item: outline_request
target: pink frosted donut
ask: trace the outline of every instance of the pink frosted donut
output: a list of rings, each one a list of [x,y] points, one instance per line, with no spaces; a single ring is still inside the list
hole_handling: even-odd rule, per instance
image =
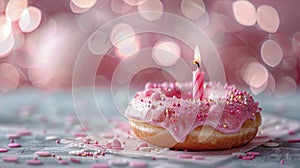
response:
[[[139,138],[155,145],[163,147],[193,150],[203,150],[226,149],[244,145],[253,139],[256,135],[258,128],[261,124],[261,109],[253,99],[251,95],[245,91],[240,91],[231,85],[222,85],[218,83],[209,82],[204,84],[204,98],[202,101],[198,100],[192,100],[192,83],[164,83],[160,84],[146,83],[145,90],[137,92],[133,99],[131,100],[125,113],[125,115],[129,120],[133,133]]]

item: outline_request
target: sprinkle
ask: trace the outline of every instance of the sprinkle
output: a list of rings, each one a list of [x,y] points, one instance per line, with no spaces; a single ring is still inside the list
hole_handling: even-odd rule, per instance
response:
[[[247,152],[246,154],[249,156],[259,156],[261,154],[258,152]]]
[[[74,137],[78,138],[79,137],[86,137],[87,136],[86,133],[82,132],[78,132],[74,134]]]
[[[31,131],[27,130],[21,130],[17,132],[22,136],[29,136],[33,133]]]
[[[279,145],[279,143],[273,142],[267,142],[263,144],[263,146],[268,147],[278,147]]]
[[[111,145],[113,147],[122,147],[121,143],[118,139],[114,139]]]
[[[40,157],[50,157],[51,155],[49,152],[45,151],[39,151],[34,153],[36,154],[36,155]]]
[[[206,158],[204,156],[196,155],[192,157],[194,158],[192,159],[197,160],[204,160]]]
[[[232,155],[237,156],[245,156],[246,154],[247,153],[239,152],[236,152],[232,153]]]
[[[16,163],[18,160],[18,158],[14,157],[3,157],[2,160],[4,162],[12,162]]]
[[[74,163],[80,163],[82,162],[78,159],[74,158],[70,157],[72,158],[69,158],[70,161]]]
[[[62,165],[67,165],[69,163],[67,161],[63,160],[59,160],[58,163]]]
[[[45,140],[50,141],[54,140],[58,140],[59,138],[56,136],[49,136],[45,137]]]
[[[90,166],[93,168],[109,168],[109,165],[105,163],[95,163]]]
[[[142,142],[138,144],[137,147],[148,147],[149,146],[148,143],[144,142]]]
[[[140,161],[136,161],[134,162],[130,162],[129,166],[132,167],[146,167],[149,165],[145,162]]]
[[[289,139],[288,142],[291,143],[296,143],[300,142],[300,138],[296,138],[294,139]]]
[[[40,161],[35,159],[33,160],[28,160],[25,162],[29,165],[39,165],[44,164]]]
[[[295,132],[293,130],[289,130],[288,133],[290,135],[295,135]]]
[[[112,148],[112,143],[107,143],[104,145],[108,148]]]
[[[6,134],[6,137],[10,139],[19,139],[21,137],[20,134],[16,133],[14,134]]]
[[[140,151],[151,152],[152,148],[150,147],[140,147],[138,148]]]
[[[9,146],[7,147],[14,148],[21,147],[21,144],[17,143],[11,143],[7,145]]]
[[[240,159],[245,160],[253,160],[253,157],[251,156],[244,156]]]
[[[9,150],[5,148],[0,148],[0,153],[8,152]]]
[[[284,160],[280,160],[280,164],[284,164]]]
[[[114,166],[126,166],[128,163],[128,161],[124,159],[112,159],[114,160],[109,160],[108,163],[109,165]]]
[[[188,159],[194,157],[192,155],[188,154],[178,154],[177,157],[178,158]]]

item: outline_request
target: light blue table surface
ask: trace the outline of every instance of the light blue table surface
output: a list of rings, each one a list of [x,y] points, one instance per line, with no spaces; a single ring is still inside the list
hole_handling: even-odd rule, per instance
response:
[[[22,128],[22,127],[35,130],[47,130],[51,133],[61,137],[68,138],[66,134],[62,130],[66,125],[65,118],[71,115],[79,116],[83,120],[90,118],[91,122],[96,122],[88,111],[97,111],[99,107],[105,117],[114,116],[122,117],[117,109],[122,110],[126,106],[127,96],[123,96],[124,100],[119,101],[119,107],[115,107],[116,99],[122,99],[122,96],[112,96],[110,89],[96,89],[95,95],[91,95],[94,89],[88,88],[75,89],[75,98],[71,90],[49,92],[44,92],[32,89],[26,89],[18,90],[11,93],[0,95],[0,148],[7,147],[9,141],[5,136],[9,131]],[[252,151],[260,152],[261,155],[253,160],[249,161],[233,158],[220,163],[207,166],[182,163],[171,163],[165,160],[159,160],[155,161],[143,160],[149,163],[149,167],[156,167],[160,166],[171,167],[216,167],[220,166],[236,168],[237,167],[300,167],[300,143],[290,143],[280,140],[286,137],[282,137],[278,140],[281,145],[275,148],[269,148],[262,146],[256,148]],[[35,151],[46,149],[58,154],[63,157],[69,157],[68,151],[70,151],[69,147],[46,141],[41,137],[45,136],[40,133],[34,136],[30,136],[17,140],[23,145],[29,148],[13,149],[6,153],[0,153],[0,158],[7,156],[15,156],[19,157],[19,164],[0,162],[0,167],[30,167],[25,162],[26,159],[33,159]],[[260,104],[263,109],[263,113],[269,113],[281,116],[287,118],[300,121],[300,92],[283,98],[277,98],[271,95],[266,94],[254,97]],[[108,155],[104,158],[98,159],[87,157],[81,159],[83,163],[79,164],[59,165],[55,159],[47,158],[43,158],[44,164],[40,167],[88,167],[95,162],[106,162],[110,159],[121,156]],[[21,113],[20,110],[31,107],[35,110],[33,114]],[[86,114],[78,106],[82,100],[89,103],[85,106]],[[47,122],[41,124],[41,118],[46,118]],[[92,107],[93,101],[97,102],[98,106]],[[280,164],[279,160],[285,160],[285,164]],[[295,136],[293,137],[300,137],[299,130]],[[125,158],[130,160],[132,158]]]

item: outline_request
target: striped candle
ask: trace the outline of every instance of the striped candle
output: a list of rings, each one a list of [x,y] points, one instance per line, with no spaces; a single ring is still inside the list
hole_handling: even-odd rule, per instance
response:
[[[193,72],[193,98],[194,100],[198,99],[203,100],[204,90],[203,86],[204,82],[204,72],[200,69],[201,61],[200,55],[199,48],[197,45],[195,48],[194,54],[194,58],[193,63],[197,65],[197,69],[194,71]]]

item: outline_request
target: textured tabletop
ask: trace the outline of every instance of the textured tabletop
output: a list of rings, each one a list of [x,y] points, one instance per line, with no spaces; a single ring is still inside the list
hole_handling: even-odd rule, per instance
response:
[[[287,127],[292,124],[297,125],[300,120],[298,99],[300,95],[296,95],[282,99],[277,99],[269,95],[265,95],[257,97],[264,110],[267,125],[269,114],[274,114],[277,118],[286,118],[278,124],[274,123],[270,123],[269,127],[277,131],[284,130],[284,135],[271,140],[275,143],[268,143],[254,148],[248,155],[250,157],[243,157],[247,151],[235,151],[232,155],[232,151],[196,152],[172,151],[165,149],[155,153],[148,151],[155,149],[150,147],[136,153],[128,152],[127,149],[114,151],[104,150],[101,146],[101,136],[108,142],[112,142],[116,138],[120,140],[122,146],[130,146],[130,140],[123,141],[121,137],[112,138],[111,135],[106,134],[107,128],[117,126],[119,130],[123,131],[128,128],[120,129],[119,125],[126,126],[126,121],[118,111],[124,107],[115,100],[107,90],[100,89],[96,91],[94,99],[98,102],[98,110],[90,104],[88,92],[84,89],[72,95],[72,91],[48,92],[41,92],[34,90],[20,90],[10,94],[2,95],[0,101],[0,167],[32,167],[32,165],[43,167],[132,167],[226,167],[299,167],[300,163],[300,132],[295,130],[296,127]],[[99,110],[100,109],[102,117],[107,120],[104,122],[96,117],[100,117]],[[100,142],[87,137],[100,137]],[[285,130],[290,128],[294,130]]]

